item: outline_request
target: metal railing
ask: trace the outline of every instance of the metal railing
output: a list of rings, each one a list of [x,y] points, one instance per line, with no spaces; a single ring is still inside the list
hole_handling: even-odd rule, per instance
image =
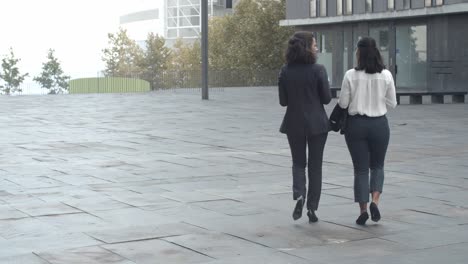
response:
[[[121,93],[142,92],[170,90],[199,91],[201,86],[201,70],[184,71],[178,70],[173,70],[148,74],[130,73],[111,76],[106,76],[102,73],[90,74],[72,74],[73,78],[69,82],[69,90],[63,94],[74,93]],[[273,86],[277,84],[278,70],[257,70],[241,69],[223,70],[213,69],[209,71],[209,86],[211,91],[222,91],[224,87],[244,87],[267,86]],[[50,90],[41,88],[39,84],[30,81],[24,83],[19,87],[21,91],[10,94],[12,95],[45,95],[49,94]],[[77,84],[78,79],[82,81]]]

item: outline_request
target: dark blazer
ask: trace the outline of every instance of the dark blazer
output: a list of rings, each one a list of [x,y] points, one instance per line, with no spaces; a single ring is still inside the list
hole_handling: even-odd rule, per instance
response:
[[[328,78],[325,67],[319,64],[296,64],[292,65],[284,65],[280,72],[278,81],[280,106],[288,106],[279,132],[289,134],[302,133],[306,132],[307,135],[315,135],[329,132],[329,126],[328,118],[323,105],[328,104],[331,100],[331,92],[329,86]]]

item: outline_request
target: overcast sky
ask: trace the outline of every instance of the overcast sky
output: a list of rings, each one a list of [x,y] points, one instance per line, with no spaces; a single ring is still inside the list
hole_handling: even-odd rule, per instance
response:
[[[33,76],[38,74],[41,70],[42,64],[46,59],[48,48],[56,49],[56,55],[62,63],[62,67],[67,74],[77,77],[96,75],[98,71],[103,69],[104,65],[101,59],[102,51],[107,45],[107,33],[118,31],[119,17],[127,13],[136,11],[151,2],[147,0],[9,0],[1,2],[0,15],[0,58],[8,53],[8,48],[12,47],[16,57],[21,59],[19,66],[22,73],[28,72]]]

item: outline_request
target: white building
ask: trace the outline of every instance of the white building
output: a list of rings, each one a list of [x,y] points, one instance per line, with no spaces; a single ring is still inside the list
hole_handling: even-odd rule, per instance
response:
[[[140,1],[138,6],[132,8],[134,11],[120,17],[120,26],[127,30],[129,37],[137,41],[139,45],[143,46],[148,34],[152,32],[165,38],[167,45],[171,46],[178,38],[188,41],[192,41],[199,38],[201,27],[201,0],[154,0],[152,1]],[[232,12],[232,6],[236,4],[239,0],[208,0],[209,10],[209,16],[221,16]]]

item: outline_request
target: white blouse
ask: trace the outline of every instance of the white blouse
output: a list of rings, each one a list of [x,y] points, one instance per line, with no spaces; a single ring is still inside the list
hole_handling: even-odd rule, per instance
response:
[[[343,81],[338,102],[341,108],[348,108],[349,115],[365,115],[371,117],[376,117],[385,115],[387,112],[387,106],[391,108],[395,108],[397,104],[396,97],[396,92],[392,74],[387,70],[383,70],[381,73],[369,74],[364,71],[356,71],[354,68],[346,72]]]

